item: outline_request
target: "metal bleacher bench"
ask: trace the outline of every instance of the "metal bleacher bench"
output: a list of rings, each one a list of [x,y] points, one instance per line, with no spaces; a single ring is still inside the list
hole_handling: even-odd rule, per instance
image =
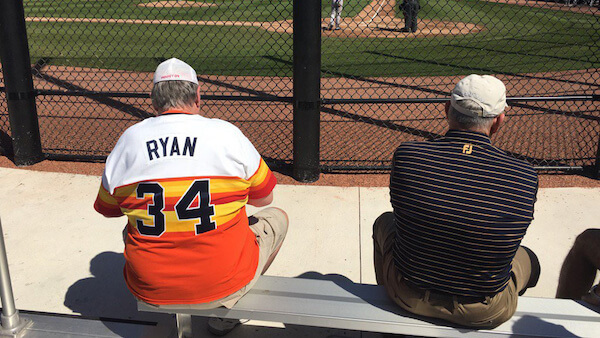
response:
[[[455,328],[431,321],[417,318],[402,310],[388,298],[383,288],[377,285],[359,284],[350,282],[284,277],[262,276],[257,283],[232,309],[220,308],[209,310],[170,309],[164,310],[150,306],[143,302],[138,302],[138,310],[154,312],[176,313],[179,337],[191,335],[191,316],[197,316],[260,320],[290,324],[410,335],[415,336],[447,337],[457,336],[487,337],[496,336],[559,337],[600,337],[600,310],[582,302],[570,300],[542,298],[520,297],[515,315],[507,322],[492,330],[479,330]]]

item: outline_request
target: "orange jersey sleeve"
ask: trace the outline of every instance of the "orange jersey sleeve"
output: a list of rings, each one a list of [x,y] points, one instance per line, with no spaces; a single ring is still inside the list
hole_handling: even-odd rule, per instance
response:
[[[101,184],[96,200],[94,204],[94,209],[99,213],[107,217],[118,217],[123,215],[120,207],[116,199],[104,188],[102,184]]]
[[[277,179],[262,158],[260,160],[260,164],[256,172],[250,177],[249,182],[250,182],[249,197],[251,199],[259,199],[268,196],[271,192],[277,183]]]

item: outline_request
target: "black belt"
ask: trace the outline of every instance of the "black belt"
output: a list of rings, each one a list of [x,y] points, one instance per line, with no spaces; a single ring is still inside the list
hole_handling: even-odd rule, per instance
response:
[[[485,302],[487,298],[493,296],[473,296],[455,295],[438,291],[428,290],[423,289],[419,287],[410,281],[402,277],[402,282],[408,287],[417,293],[421,294],[421,297],[425,297],[427,291],[429,291],[429,299],[434,299],[452,302],[455,301],[462,304],[469,304],[474,303]]]

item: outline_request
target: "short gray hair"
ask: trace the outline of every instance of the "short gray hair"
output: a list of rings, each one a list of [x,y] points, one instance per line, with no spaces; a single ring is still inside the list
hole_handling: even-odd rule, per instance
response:
[[[151,93],[152,105],[158,112],[163,112],[175,108],[179,108],[184,106],[193,104],[196,99],[198,85],[188,81],[162,81],[162,82],[155,83]]]
[[[490,128],[493,123],[494,117],[490,117],[470,116],[462,113],[457,110],[451,105],[448,111],[448,119],[456,123],[460,127],[464,129],[486,129]],[[475,103],[470,100],[461,101],[461,105],[470,110],[475,111],[482,108]]]

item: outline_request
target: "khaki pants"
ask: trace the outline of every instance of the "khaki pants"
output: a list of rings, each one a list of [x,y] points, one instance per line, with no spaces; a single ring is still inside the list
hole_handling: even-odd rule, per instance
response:
[[[373,228],[374,250],[374,260],[377,283],[384,286],[391,299],[405,310],[417,315],[441,319],[467,327],[484,328],[493,328],[510,319],[516,310],[518,295],[520,291],[525,289],[531,274],[531,260],[525,250],[520,246],[512,263],[512,277],[504,290],[493,296],[487,297],[482,301],[470,301],[468,297],[445,295],[417,288],[403,278],[394,264],[393,249],[395,238],[394,217],[392,212],[383,213],[376,221]]]
[[[162,305],[148,304],[152,306],[163,309],[175,308],[180,309],[195,309],[200,310],[217,308],[223,306],[231,309],[235,304],[240,299],[254,286],[258,279],[262,274],[265,267],[271,256],[277,253],[283,242],[287,233],[288,225],[287,215],[279,209],[275,208],[266,208],[249,217],[250,227],[256,236],[259,247],[259,259],[257,269],[254,277],[248,284],[232,294],[223,298],[208,303],[192,304]]]

